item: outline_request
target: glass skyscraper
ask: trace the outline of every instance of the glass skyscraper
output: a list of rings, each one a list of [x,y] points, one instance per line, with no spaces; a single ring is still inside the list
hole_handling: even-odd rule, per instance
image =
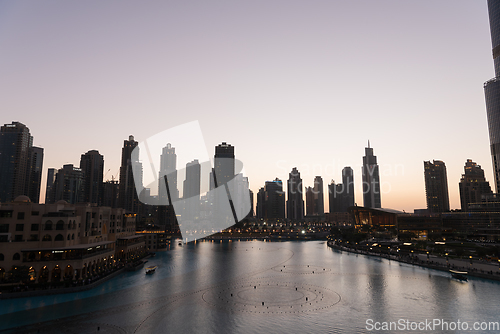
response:
[[[500,0],[488,0],[488,6],[490,26],[492,45],[492,54],[494,61],[495,73],[495,77],[484,84],[485,96],[488,122],[490,141],[490,147],[492,158],[494,174],[494,179],[496,192],[500,192]]]

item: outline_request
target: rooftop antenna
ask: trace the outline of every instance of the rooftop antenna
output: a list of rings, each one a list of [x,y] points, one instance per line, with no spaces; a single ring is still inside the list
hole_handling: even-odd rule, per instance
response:
[[[370,143],[368,139],[368,148],[370,148]]]

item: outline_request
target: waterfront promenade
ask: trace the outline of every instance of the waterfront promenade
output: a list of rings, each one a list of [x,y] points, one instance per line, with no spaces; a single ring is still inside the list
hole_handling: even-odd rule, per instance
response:
[[[336,249],[353,253],[385,258],[391,260],[409,264],[416,265],[432,269],[444,271],[455,270],[468,272],[468,275],[483,278],[500,281],[500,266],[496,263],[490,263],[483,261],[479,261],[476,259],[461,259],[446,257],[442,257],[434,255],[430,255],[419,253],[412,253],[408,255],[392,255],[381,253],[367,251],[336,244],[334,241],[328,241],[328,246]]]

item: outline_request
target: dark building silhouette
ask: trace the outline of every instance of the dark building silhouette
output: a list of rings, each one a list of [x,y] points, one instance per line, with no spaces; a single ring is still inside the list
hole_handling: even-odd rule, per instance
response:
[[[235,174],[235,162],[234,147],[229,144],[223,142],[215,147],[214,163],[214,167],[216,179],[217,187],[227,183],[234,178]]]
[[[315,212],[317,212],[316,205],[316,203],[314,193],[314,188],[312,187],[306,187],[305,193],[306,201],[306,216],[314,216]]]
[[[84,186],[84,178],[82,170],[73,166],[72,164],[67,164],[57,171],[56,178],[54,185],[55,193],[55,202],[63,200],[71,204],[83,202]]]
[[[30,197],[31,201],[38,203],[41,179],[41,175],[43,159],[43,148],[33,147],[33,138],[30,134],[28,127],[20,122],[13,122],[10,124],[4,124],[0,129],[0,202],[10,202],[20,195],[24,195]]]
[[[169,203],[168,200],[167,191],[165,183],[165,176],[167,176],[168,182],[168,191],[171,197],[171,202],[173,203],[179,199],[179,193],[177,181],[177,169],[176,164],[177,160],[177,156],[175,152],[175,148],[168,142],[167,146],[162,149],[162,153],[160,157],[159,185],[159,190],[158,192],[161,204]]]
[[[282,185],[282,181],[277,178],[273,181],[265,181],[265,187],[260,189],[257,195],[257,218],[267,220],[285,219],[285,197]]]
[[[57,170],[54,168],[49,168],[48,171],[47,176],[46,187],[46,191],[45,204],[50,204],[55,202],[55,185]]]
[[[124,209],[131,213],[137,213],[139,203],[134,181],[133,168],[131,158],[131,154],[134,149],[139,143],[133,139],[135,138],[131,135],[128,140],[124,140],[124,145],[122,149],[122,154],[120,171],[119,186],[119,207]]]
[[[314,206],[313,215],[316,216],[324,216],[325,211],[324,208],[324,200],[323,181],[321,177],[322,176],[316,176],[314,180],[314,186],[313,190],[314,196]]]
[[[27,195],[33,203],[39,203],[40,195],[41,183],[43,163],[43,148],[37,147],[31,147],[29,151],[30,151],[30,156],[28,170],[29,174],[27,178],[28,182],[27,189]]]
[[[260,188],[256,196],[256,217],[259,219],[264,219],[264,215],[265,207],[264,209],[265,203],[265,190],[263,186],[262,188]]]
[[[486,106],[489,131],[490,145],[493,166],[495,187],[497,194],[500,190],[500,0],[488,0],[488,6],[489,16],[492,47],[492,53],[494,61],[495,77],[484,84]]]
[[[104,170],[104,157],[96,150],[91,150],[86,153],[81,155],[80,168],[82,170],[84,179],[83,192],[83,202],[91,203],[101,205],[104,193],[104,186],[103,182]]]
[[[424,161],[424,170],[426,194],[427,207],[428,213],[441,213],[450,211],[449,199],[446,168],[445,163],[434,159],[433,162],[428,161]]]
[[[201,166],[197,160],[192,160],[194,161],[186,163],[186,178],[183,184],[183,198],[186,199],[198,196],[199,199],[201,187]]]
[[[373,148],[370,147],[370,144],[368,140],[368,147],[365,148],[365,155],[363,158],[362,174],[363,186],[363,203],[364,207],[369,208],[381,208],[380,180],[379,175],[379,167],[377,163],[377,157],[373,155]]]
[[[295,166],[289,174],[289,178],[287,182],[287,203],[286,201],[287,209],[287,218],[293,220],[300,220],[304,218],[304,204],[303,195],[302,180],[298,171]]]
[[[118,208],[118,204],[119,184],[117,180],[108,180],[103,183],[103,189],[102,206],[104,206],[114,208]]]
[[[484,196],[492,194],[491,188],[489,184],[486,180],[484,176],[484,172],[480,165],[478,165],[468,158],[464,167],[464,173],[460,181],[459,186],[461,206],[461,211],[469,211],[469,204],[474,203],[481,203]]]
[[[354,205],[354,188],[353,171],[351,167],[348,166],[343,169],[342,174],[342,178],[343,182],[341,184],[337,184],[332,180],[331,184],[328,186],[329,194],[329,204],[330,208],[329,211],[330,213],[337,212],[347,212],[347,208]]]

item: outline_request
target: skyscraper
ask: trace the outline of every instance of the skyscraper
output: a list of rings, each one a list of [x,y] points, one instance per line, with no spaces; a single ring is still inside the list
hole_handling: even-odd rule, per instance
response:
[[[120,171],[119,186],[119,207],[123,208],[129,212],[136,213],[138,212],[138,195],[136,191],[133,172],[132,167],[131,154],[134,149],[138,144],[138,142],[134,140],[134,136],[130,135],[128,140],[124,140],[124,145],[122,149],[122,154]]]
[[[303,195],[302,180],[300,176],[300,173],[295,166],[289,174],[289,178],[287,182],[287,203],[286,201],[287,209],[287,218],[293,220],[300,220],[304,218],[304,204]]]
[[[309,216],[314,216],[314,215],[316,211],[316,207],[315,209],[316,204],[313,187],[307,187],[305,188],[306,206],[306,216],[311,217]]]
[[[164,204],[168,203],[167,196],[167,192],[165,182],[165,176],[167,176],[169,191],[171,198],[171,202],[176,202],[179,198],[179,192],[177,182],[177,169],[176,164],[177,160],[177,156],[175,152],[175,148],[168,142],[167,146],[162,149],[162,153],[160,157],[159,185],[159,190],[158,192],[160,200],[160,204]]]
[[[271,220],[281,219],[285,218],[285,197],[282,185],[282,181],[277,178],[272,181],[266,181],[264,188],[261,188],[257,196],[257,212],[258,218],[266,219]]]
[[[189,201],[185,201],[184,213],[182,215],[184,220],[196,220],[199,216],[200,198],[200,194],[201,186],[200,188],[201,176],[201,167],[197,159],[192,161],[186,164],[186,178],[183,183],[183,199],[187,200]]]
[[[477,203],[481,202],[483,195],[491,194],[491,188],[489,184],[486,180],[484,176],[484,172],[480,165],[478,165],[468,158],[464,167],[464,173],[460,181],[459,187],[461,206],[462,211],[469,211],[469,204],[473,203]]]
[[[75,204],[83,201],[84,186],[83,188],[84,178],[83,173],[81,169],[75,167],[71,164],[63,165],[63,168],[59,169],[56,175],[56,178],[54,186],[55,190],[55,201],[63,200],[71,204]]]
[[[353,171],[351,167],[347,166],[342,171],[342,178],[343,182],[341,184],[337,184],[332,180],[331,184],[328,186],[329,192],[329,203],[330,207],[329,211],[330,213],[337,212],[347,212],[347,208],[354,205],[354,190]]]
[[[323,181],[321,177],[322,176],[316,176],[314,180],[314,186],[313,190],[314,194],[314,203],[315,201],[314,210],[314,215],[317,216],[324,216],[325,211],[324,208],[324,200]]]
[[[28,182],[27,189],[27,196],[35,203],[39,203],[42,173],[43,163],[43,148],[37,147],[29,147],[30,154],[28,170],[29,174],[27,178]]]
[[[201,167],[197,159],[192,161],[186,164],[186,178],[183,184],[183,199],[191,198],[196,196],[200,197],[201,183],[200,185],[201,175]]]
[[[370,144],[368,140],[368,147],[365,148],[365,155],[363,158],[362,174],[363,186],[363,203],[364,207],[373,208],[381,208],[380,180],[379,177],[379,167],[377,163],[377,157],[373,155],[373,148],[370,147]]]
[[[497,194],[500,190],[500,0],[488,0],[488,6],[492,47],[492,53],[494,61],[495,77],[484,84],[485,96],[489,131],[490,145],[493,166],[495,187]]]
[[[27,195],[34,202],[38,202],[41,179],[41,173],[43,158],[43,148],[35,148],[32,146],[33,138],[30,134],[28,127],[20,122],[11,122],[13,123],[3,125],[0,129],[0,202],[8,202],[13,200],[20,195]]]
[[[234,147],[229,144],[223,142],[215,147],[214,163],[214,167],[217,186],[220,186],[229,182],[235,175],[235,162]]]
[[[92,203],[102,205],[104,193],[103,175],[104,169],[104,157],[96,150],[91,150],[86,153],[81,155],[80,168],[82,170],[84,179],[83,186],[83,202]]]
[[[429,213],[441,213],[450,211],[446,167],[444,162],[436,160],[432,162],[428,161],[424,161],[424,170],[427,206]]]
[[[54,168],[49,168],[48,171],[47,175],[46,190],[45,204],[50,204],[55,202],[55,185],[57,170]]]

